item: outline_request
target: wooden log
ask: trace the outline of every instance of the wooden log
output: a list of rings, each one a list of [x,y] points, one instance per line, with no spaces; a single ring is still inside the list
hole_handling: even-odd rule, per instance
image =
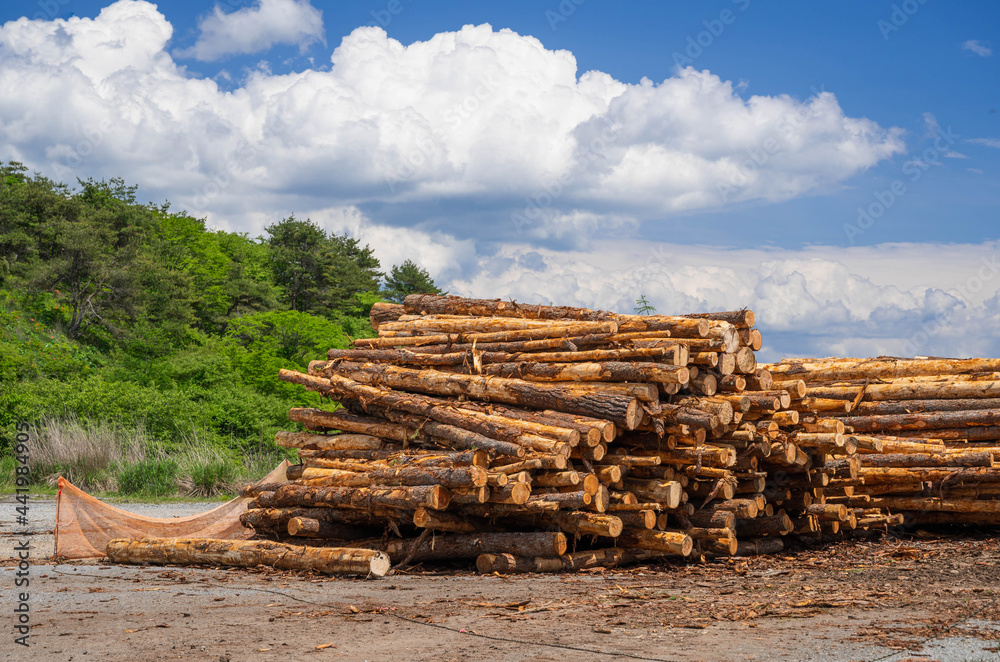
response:
[[[581,308],[521,304],[511,301],[476,299],[438,295],[411,295],[406,297],[403,304],[407,313],[414,314],[494,316],[511,317],[527,319],[578,320],[594,320],[615,319],[615,314]]]
[[[516,556],[539,557],[556,557],[566,553],[567,541],[565,534],[558,532],[479,532],[436,535],[432,545],[430,540],[422,541],[418,547],[416,539],[399,539],[378,544],[394,563],[409,557],[413,562],[450,560],[464,558],[475,558],[481,554],[496,554],[509,553]]]
[[[436,511],[421,507],[415,510],[413,516],[413,524],[420,528],[446,532],[469,533],[482,531],[488,528],[488,524],[483,520],[476,520],[453,513]]]
[[[989,410],[931,411],[910,414],[884,415],[847,416],[841,419],[846,426],[850,426],[857,432],[869,432],[907,430],[934,430],[940,428],[960,428],[968,426],[997,426],[1000,422],[1000,408]]]
[[[521,505],[527,502],[531,495],[532,491],[532,485],[522,482],[512,482],[502,487],[492,488],[488,500],[491,503],[505,503]]]
[[[496,554],[482,554],[477,557],[476,563],[477,571],[481,574],[509,574],[555,572],[560,572],[565,570],[562,558],[532,557],[517,556],[505,553]]]
[[[628,547],[652,550],[668,554],[680,556],[689,556],[693,547],[693,541],[691,537],[683,533],[662,531],[653,531],[641,529],[624,529],[618,540],[619,544]]]
[[[710,528],[720,528],[733,529],[736,521],[736,513],[726,510],[699,510],[687,517],[691,524],[697,527]]]
[[[653,529],[656,525],[657,518],[655,510],[639,510],[637,511],[615,511],[615,515],[619,518],[624,526],[637,529]]]
[[[297,546],[262,540],[227,540],[175,538],[171,539],[118,539],[110,540],[105,551],[111,561],[117,563],[168,565],[206,564],[245,567],[264,565],[287,570],[311,570],[328,574],[355,574],[378,577],[384,576],[390,569],[390,559],[383,553],[368,549],[353,549]]]
[[[994,526],[1000,517],[1000,500],[970,499],[957,499],[919,496],[915,497],[872,497],[870,506],[895,511],[910,511],[964,513],[991,514],[994,516],[993,522]]]
[[[994,453],[987,451],[979,452],[973,448],[959,453],[939,454],[911,453],[901,453],[874,455],[866,455],[862,461],[864,466],[873,467],[997,467],[997,461]]]
[[[808,388],[808,395],[816,397],[854,400],[863,388],[865,401],[882,401],[944,399],[989,399],[1000,398],[1000,380],[966,381],[955,381],[953,376],[938,377],[942,381],[922,382],[907,382],[842,386],[813,385]]]
[[[434,370],[415,370],[382,364],[346,365],[341,366],[351,378],[378,382],[390,388],[452,396],[463,395],[472,398],[491,400],[538,409],[552,409],[610,420],[633,430],[642,421],[642,410],[635,398],[614,394],[584,391],[580,385],[569,386],[526,382],[521,380],[446,373]]]
[[[288,535],[297,537],[347,540],[364,538],[370,536],[372,532],[370,528],[350,526],[330,522],[324,519],[318,519],[302,517],[291,517],[286,525]]]
[[[947,375],[977,372],[993,372],[1000,371],[1000,359],[968,359],[964,360],[946,359],[804,359],[763,366],[779,379],[799,378],[811,383],[823,381],[862,379],[889,379],[920,375]]]
[[[378,331],[380,324],[397,320],[405,313],[405,308],[400,304],[396,304],[385,302],[376,302],[372,307],[369,314],[370,323],[373,330]]]
[[[780,536],[790,534],[793,530],[793,526],[792,521],[788,515],[782,512],[778,514],[767,517],[759,517],[752,519],[737,519],[735,528],[737,536],[744,537],[752,537],[769,535],[774,536]]]
[[[557,526],[561,531],[578,535],[595,535],[609,537],[618,537],[623,529],[623,520],[618,516],[582,511],[574,511],[539,515],[535,517],[547,524]]]
[[[291,484],[286,484],[274,492],[273,503],[278,507],[294,507],[298,506],[317,507],[332,506],[362,509],[377,507],[388,507],[414,509],[423,506],[437,510],[444,510],[450,501],[450,492],[439,485],[428,485],[409,487],[386,488],[348,487],[310,487]]]
[[[784,550],[784,542],[780,537],[765,537],[739,540],[734,556],[742,557],[778,553]]]
[[[703,510],[718,511],[727,511],[733,513],[736,517],[744,519],[752,519],[757,517],[759,510],[758,506],[755,500],[751,499],[731,499],[724,501],[715,501],[703,506]]]
[[[931,437],[938,441],[946,440],[993,441],[1000,440],[1000,425],[976,425],[968,427],[903,430],[894,432],[895,436],[900,437],[922,438]]]
[[[364,434],[339,434],[333,435],[317,434],[306,432],[292,432],[278,431],[275,437],[275,441],[278,446],[289,448],[299,448],[333,450],[357,450],[380,449],[384,445],[381,438]]]
[[[734,537],[721,537],[719,538],[709,537],[698,540],[702,550],[706,553],[722,556],[731,556],[736,553],[738,546],[738,540]]]
[[[484,367],[481,372],[486,375],[493,375],[505,378],[542,382],[579,381],[610,382],[657,382],[679,384],[687,384],[689,371],[686,367],[656,363],[624,362],[542,363],[524,361],[511,363],[495,363]]]
[[[661,502],[666,508],[675,508],[680,505],[682,489],[681,483],[677,481],[666,481],[625,478],[624,482],[625,488],[634,493],[641,500]]]
[[[482,451],[457,451],[406,449],[350,450],[299,450],[298,455],[306,463],[317,462],[316,466],[323,466],[322,461],[332,460],[336,461],[341,460],[358,462],[389,463],[393,465],[409,465],[425,467],[452,466],[476,466],[486,468],[489,463],[488,454]]]
[[[448,488],[477,487],[485,485],[487,480],[487,473],[485,469],[473,466],[465,467],[403,467],[389,467],[369,468],[362,472],[345,471],[336,469],[306,468],[302,475],[303,480],[313,480],[312,485],[346,486],[402,486],[441,485]]]
[[[488,333],[529,330],[558,332],[560,336],[582,335],[594,333],[617,333],[619,329],[618,323],[611,321],[546,321],[486,316],[480,317],[424,316],[421,317],[386,323],[380,326],[380,336],[387,336],[393,332],[418,333],[426,335],[445,334],[480,335]]]

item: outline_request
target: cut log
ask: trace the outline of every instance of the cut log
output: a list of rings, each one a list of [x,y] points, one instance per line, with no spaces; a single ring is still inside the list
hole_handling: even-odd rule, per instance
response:
[[[245,567],[264,565],[287,570],[311,570],[328,574],[355,574],[378,577],[384,576],[390,570],[390,560],[384,553],[368,549],[354,549],[298,546],[260,540],[247,541],[203,539],[118,539],[108,542],[106,553],[111,561],[117,563],[168,565],[206,564]]]
[[[287,484],[275,491],[272,501],[276,507],[295,507],[300,506],[313,507],[336,506],[358,509],[366,509],[374,507],[389,507],[413,509],[423,506],[437,510],[445,510],[450,500],[450,493],[446,488],[436,485],[390,488],[342,487],[310,487],[291,484]]]
[[[484,532],[480,533],[460,533],[435,536],[433,541],[424,539],[418,547],[416,539],[392,540],[378,545],[395,563],[407,558],[414,562],[468,558],[475,558],[481,554],[496,554],[509,553],[516,556],[539,557],[556,557],[566,553],[567,541],[565,534],[558,532]]]
[[[624,529],[618,540],[619,544],[628,547],[652,550],[668,554],[680,556],[689,556],[693,547],[693,541],[691,537],[683,533],[662,531],[653,531],[641,529]]]

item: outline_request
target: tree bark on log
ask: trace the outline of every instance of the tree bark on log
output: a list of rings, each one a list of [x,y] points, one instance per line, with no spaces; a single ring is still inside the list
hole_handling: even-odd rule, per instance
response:
[[[287,570],[312,570],[328,574],[356,574],[383,578],[390,568],[389,558],[383,553],[375,550],[296,546],[268,541],[246,541],[199,539],[119,539],[109,541],[106,551],[109,558],[116,563],[170,565],[206,564],[245,567],[264,565]]]
[[[333,523],[325,520],[302,517],[291,517],[286,525],[288,535],[296,537],[334,539],[350,540],[355,539],[363,539],[372,535],[372,529]]]
[[[558,532],[483,532],[464,534],[460,533],[435,536],[433,542],[426,540],[418,547],[415,539],[392,540],[378,545],[394,562],[409,558],[414,562],[463,558],[475,558],[481,554],[497,554],[508,553],[516,556],[539,557],[557,557],[565,553],[567,548],[567,540],[565,534]]]
[[[326,450],[375,450],[383,448],[383,441],[379,437],[366,434],[345,433],[332,435],[317,434],[305,432],[291,432],[279,431],[275,437],[276,444],[281,447]]]
[[[543,382],[579,381],[634,382],[654,382],[680,384],[687,384],[689,371],[686,367],[651,363],[629,362],[545,363],[523,362],[489,364],[483,368],[482,374],[491,375],[507,378]]]
[[[359,472],[320,468],[306,468],[302,474],[302,480],[323,481],[310,483],[316,485],[354,487],[387,486],[407,486],[440,485],[447,488],[480,487],[486,484],[488,474],[484,468],[472,466],[464,467],[372,467]]]
[[[618,543],[624,546],[652,550],[668,554],[680,556],[689,556],[693,547],[693,541],[691,537],[685,534],[676,532],[656,531],[637,529],[624,529],[622,533],[618,538]]]
[[[642,410],[635,398],[614,394],[584,391],[579,387],[525,382],[521,380],[448,373],[432,370],[416,370],[372,363],[357,367],[344,365],[345,370],[354,380],[373,381],[395,389],[440,395],[459,396],[495,401],[538,409],[557,409],[564,412],[605,419],[623,425],[628,429],[635,429],[642,420]]]
[[[450,492],[440,485],[390,488],[342,487],[310,487],[291,484],[285,484],[275,492],[272,501],[276,507],[313,507],[336,506],[363,510],[378,507],[414,509],[423,506],[437,510],[445,510],[450,500]]]

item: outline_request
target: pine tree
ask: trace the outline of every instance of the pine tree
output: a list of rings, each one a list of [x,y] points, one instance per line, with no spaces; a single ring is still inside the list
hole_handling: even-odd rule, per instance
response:
[[[400,265],[393,266],[389,275],[386,279],[383,294],[386,300],[400,304],[409,294],[442,294],[441,289],[436,286],[427,271],[408,259]]]

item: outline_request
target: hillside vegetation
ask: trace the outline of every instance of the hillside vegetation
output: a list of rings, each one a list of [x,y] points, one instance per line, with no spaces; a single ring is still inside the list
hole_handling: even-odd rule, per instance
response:
[[[349,236],[328,233],[314,223],[291,216],[271,223],[260,237],[209,229],[203,220],[171,211],[169,204],[140,204],[136,188],[121,180],[80,182],[73,188],[27,172],[20,163],[0,164],[0,425],[3,480],[9,482],[13,466],[10,443],[17,421],[30,421],[37,433],[31,461],[35,482],[61,473],[86,488],[123,493],[172,494],[178,490],[203,495],[230,490],[237,481],[259,477],[284,456],[272,440],[277,429],[291,429],[286,412],[291,406],[331,406],[314,395],[276,379],[279,368],[301,369],[331,347],[346,347],[351,338],[372,336],[367,316],[373,302],[400,299],[410,292],[438,292],[427,273],[408,260],[385,275],[371,249]]]

